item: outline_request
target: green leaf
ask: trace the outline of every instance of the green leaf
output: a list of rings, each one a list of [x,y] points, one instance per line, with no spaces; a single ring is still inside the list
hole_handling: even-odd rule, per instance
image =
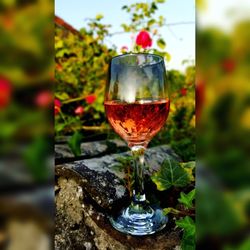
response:
[[[55,45],[55,49],[59,49],[64,47],[64,44],[62,40],[57,40],[59,41],[56,41]]]
[[[157,6],[154,1],[151,5],[151,9],[152,13],[155,13],[153,12],[159,8]]]
[[[154,25],[156,21],[154,20],[156,19],[150,19],[147,23],[148,28],[149,27],[153,25],[153,23]]]
[[[78,131],[74,133],[69,140],[68,143],[69,146],[75,156],[80,156],[81,154],[81,149],[80,144],[81,146],[82,134]]]
[[[102,19],[104,16],[102,14],[98,14],[97,13],[96,18],[98,21]]]
[[[159,21],[158,22],[159,26],[163,26],[163,25],[165,21],[165,20],[163,16],[159,16]]]
[[[128,32],[132,29],[127,25],[125,24],[121,24],[121,27],[125,30],[123,31]]]
[[[164,51],[160,51],[155,49],[154,48],[153,53],[161,56],[167,60],[168,61],[172,60],[171,59],[171,57],[169,53]]]
[[[59,50],[56,52],[56,58],[64,57],[64,55],[68,55],[70,52],[68,49],[64,48]]]
[[[183,230],[189,233],[187,234],[194,235],[195,233],[195,224],[191,217],[189,216],[185,216],[184,218],[180,219],[175,222],[177,226],[183,229],[185,229]]]
[[[23,158],[26,165],[33,177],[36,181],[43,181],[49,178],[49,173],[47,163],[50,149],[49,144],[48,138],[40,137],[38,137],[34,139],[34,141],[29,144],[25,150],[23,154]]]
[[[171,59],[171,55],[167,52],[166,51],[164,56],[167,62],[168,60],[168,63]]]
[[[166,45],[165,41],[161,38],[160,37],[157,41],[157,44],[159,48],[164,49],[165,49]]]
[[[58,124],[55,125],[55,130],[57,133],[63,130],[66,126],[66,124],[62,123]]]
[[[195,224],[191,217],[187,216],[183,218],[179,220],[178,220],[175,222],[177,226],[183,229],[184,229],[184,231],[181,244],[181,249],[184,250],[195,250]]]
[[[181,166],[179,162],[169,157],[163,162],[163,163],[160,170],[151,177],[152,181],[156,184],[158,190],[163,191],[171,187],[172,186],[179,187],[183,187],[187,185],[190,181],[187,171],[182,167]]]
[[[164,0],[154,0],[158,3],[164,3],[166,1]]]
[[[188,208],[192,208],[193,206],[193,201],[195,198],[195,189],[194,189],[191,191],[187,194],[186,194],[182,192],[180,194],[180,198],[177,200],[181,203],[185,205],[184,206]]]
[[[196,248],[195,239],[195,235],[190,235],[186,233],[184,233],[182,237],[181,244],[181,249],[184,250],[195,250]]]
[[[69,99],[69,95],[65,92],[57,92],[56,94],[55,92],[55,97],[61,100],[62,101]]]
[[[190,161],[188,162],[182,162],[181,164],[184,168],[188,168],[193,170],[195,168],[196,162],[194,161]]]

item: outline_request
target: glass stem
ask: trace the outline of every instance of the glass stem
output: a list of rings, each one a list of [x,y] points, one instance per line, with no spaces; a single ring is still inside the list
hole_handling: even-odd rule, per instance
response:
[[[132,147],[131,148],[132,154],[134,158],[134,176],[133,195],[133,201],[134,205],[144,204],[146,200],[146,198],[144,190],[144,157],[145,147],[141,146],[134,146]]]

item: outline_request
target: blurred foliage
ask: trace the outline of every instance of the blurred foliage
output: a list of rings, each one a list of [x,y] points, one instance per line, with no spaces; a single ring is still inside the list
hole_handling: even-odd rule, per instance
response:
[[[198,250],[208,246],[214,249],[231,249],[241,249],[241,240],[243,249],[248,244],[245,238],[249,224],[250,185],[249,187],[250,171],[249,165],[250,159],[250,111],[250,87],[249,83],[250,55],[249,45],[250,33],[250,20],[243,20],[235,25],[231,32],[225,32],[215,27],[197,30],[197,91],[197,101],[197,108],[202,109],[198,122],[197,151],[200,163],[197,169],[197,228]]]
[[[54,12],[53,0],[34,0],[30,1],[4,0],[0,2],[0,53],[1,57],[0,64],[0,181],[0,249],[38,249],[53,245],[53,238],[49,234],[52,230],[54,210],[53,183],[54,178],[53,167],[53,157],[54,153],[53,140],[53,96],[52,89],[54,74],[54,50],[53,46],[54,28],[53,22]],[[33,237],[32,230],[39,232],[43,239],[43,244],[37,237]]]
[[[50,43],[53,32],[53,28],[52,19],[53,7],[50,0],[38,0],[33,3],[24,3],[16,1],[3,1],[1,4],[1,12],[0,19],[1,24],[0,29],[1,43],[0,47],[1,59],[0,72],[10,80],[16,86],[28,86],[31,84],[38,84],[48,80],[49,76],[52,76],[53,68],[53,59],[49,56],[53,51],[53,44]]]
[[[52,148],[45,145],[45,141],[53,138],[52,109],[53,95],[51,89],[53,79],[54,61],[51,56],[54,50],[52,40],[54,34],[53,27],[53,3],[49,0],[38,0],[36,1],[1,1],[0,6],[0,36],[1,40],[0,49],[1,58],[0,67],[0,83],[4,79],[9,83],[11,91],[7,92],[2,86],[0,90],[2,98],[8,95],[8,102],[0,106],[0,138],[1,146],[0,153],[3,158],[3,166],[6,166],[5,160],[10,160],[10,162],[19,162],[19,170],[13,168],[13,177],[16,170],[22,173],[28,173],[34,183],[51,179],[52,172],[49,171],[49,158],[53,150]],[[38,100],[40,93],[47,91],[50,98]]]

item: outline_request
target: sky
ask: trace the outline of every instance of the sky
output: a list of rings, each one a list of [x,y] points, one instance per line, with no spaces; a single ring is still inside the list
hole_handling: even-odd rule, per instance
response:
[[[159,4],[159,10],[157,11],[156,16],[163,15],[166,19],[166,23],[187,22],[193,22],[192,24],[168,26],[165,26],[160,29],[161,34],[167,45],[166,50],[171,56],[171,61],[166,63],[167,69],[176,69],[184,71],[186,65],[181,64],[183,60],[195,60],[195,0],[168,0],[163,4]],[[129,14],[120,9],[124,5],[129,5],[139,1],[131,0],[83,0],[55,0],[55,14],[62,18],[76,29],[79,29],[86,26],[86,18],[93,18],[99,13],[104,15],[102,23],[113,25],[109,32],[112,32],[122,31],[121,24],[129,22]],[[131,48],[131,33],[123,33],[125,34],[116,35],[111,37],[105,42],[109,45],[115,44],[119,51],[122,46],[127,46]]]

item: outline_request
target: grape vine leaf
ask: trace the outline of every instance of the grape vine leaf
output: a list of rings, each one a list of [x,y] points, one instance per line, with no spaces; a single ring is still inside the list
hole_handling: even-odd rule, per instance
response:
[[[195,250],[195,224],[191,217],[187,216],[177,221],[176,220],[176,225],[184,230],[181,243],[181,249],[184,250]]]
[[[187,208],[192,208],[193,206],[193,201],[195,197],[195,189],[194,189],[191,191],[187,194],[186,194],[183,192],[180,193],[180,198],[178,200],[180,203],[185,204],[183,205]]]
[[[180,163],[172,158],[168,157],[163,163],[160,170],[154,174],[153,174],[151,178],[154,183],[156,184],[157,188],[159,191],[163,191],[170,188],[172,186],[179,187],[183,187],[187,185],[190,181],[190,179],[188,173],[180,164]]]

